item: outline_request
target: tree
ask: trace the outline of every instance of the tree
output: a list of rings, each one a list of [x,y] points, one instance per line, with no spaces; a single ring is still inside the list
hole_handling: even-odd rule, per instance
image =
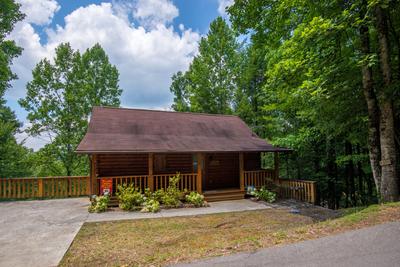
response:
[[[174,103],[172,107],[175,111],[186,112],[190,110],[189,103],[189,91],[188,93],[189,83],[188,78],[180,71],[179,71],[171,77],[172,81],[170,88],[170,92],[174,94]]]
[[[322,145],[315,137],[326,139],[327,157],[314,160],[316,172],[322,165],[329,180],[334,180],[333,185],[338,184],[341,174],[341,166],[333,166],[345,161],[344,184],[354,191],[353,180],[354,163],[366,154],[355,155],[352,147],[369,147],[369,152],[372,172],[383,201],[394,200],[398,194],[398,186],[395,182],[398,178],[395,173],[396,160],[394,123],[392,108],[386,99],[395,98],[395,83],[383,78],[389,76],[390,69],[399,66],[397,53],[390,53],[390,44],[400,48],[399,26],[396,20],[389,20],[399,14],[399,4],[394,1],[320,1],[272,1],[238,0],[228,10],[234,29],[239,33],[250,34],[253,46],[264,47],[266,66],[262,111],[267,112],[263,117],[270,117],[269,123],[275,122],[274,128],[282,130],[269,133],[274,141],[283,145],[287,142],[300,145],[299,149],[308,147],[309,142]],[[392,12],[384,11],[379,24],[379,7],[386,8],[388,3]],[[386,185],[382,185],[381,172],[387,168]],[[380,65],[376,60],[376,47],[380,47]],[[295,156],[305,159],[307,164],[311,163],[305,154]],[[344,139],[344,149],[337,146],[338,142]],[[382,88],[374,87],[374,79],[376,84],[386,84]],[[369,118],[368,126],[363,118],[367,113]],[[363,88],[364,100],[361,96],[359,88]],[[389,28],[394,38],[388,38]],[[358,168],[361,178],[364,171]],[[380,66],[383,74],[377,74]],[[314,138],[305,132],[316,134]],[[377,17],[375,25],[371,21]],[[370,39],[375,43],[370,46]],[[398,63],[392,65],[391,60]],[[381,68],[386,65],[385,71]],[[365,140],[369,140],[367,146]]]
[[[172,85],[170,89],[175,95],[175,99],[173,107],[178,109],[182,108],[186,109],[186,103],[189,103],[190,111],[198,112],[217,113],[232,113],[234,95],[237,88],[237,83],[239,63],[239,46],[233,32],[222,18],[220,16],[210,24],[210,30],[207,35],[201,39],[199,46],[199,53],[193,60],[188,70],[184,75],[180,74],[174,75]]]
[[[5,0],[0,2],[0,177],[5,177],[24,176],[30,173],[29,168],[26,163],[27,157],[30,151],[17,142],[14,136],[19,130],[20,124],[17,120],[15,115],[10,108],[5,105],[4,94],[7,89],[10,88],[10,81],[18,77],[12,72],[10,67],[14,58],[21,54],[22,48],[18,47],[13,40],[6,39],[7,35],[13,30],[15,23],[16,23],[24,18],[24,14],[19,11],[20,5],[10,0]]]
[[[98,44],[87,50],[82,56],[78,51],[74,51],[67,42],[56,47],[56,54],[54,58],[54,64],[47,59],[41,60],[33,70],[33,80],[27,84],[27,96],[19,101],[20,105],[28,111],[28,119],[32,125],[28,130],[29,134],[36,135],[47,134],[52,142],[46,148],[47,154],[61,161],[63,166],[65,175],[81,174],[87,171],[84,166],[85,160],[74,152],[86,131],[91,108],[96,105],[119,106],[119,98],[122,91],[118,85],[118,72],[115,66],[111,65],[104,51]]]
[[[14,58],[21,54],[22,48],[18,47],[13,40],[6,40],[7,35],[13,30],[15,23],[23,19],[25,15],[21,13],[19,9],[20,5],[11,0],[2,0],[0,3],[0,98],[2,98],[5,92],[10,86],[10,81],[17,78],[15,74],[11,71],[10,66],[12,63],[13,58]]]

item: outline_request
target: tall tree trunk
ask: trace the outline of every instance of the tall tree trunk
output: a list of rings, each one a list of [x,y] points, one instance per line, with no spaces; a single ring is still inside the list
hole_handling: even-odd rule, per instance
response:
[[[373,86],[373,81],[372,68],[369,66],[368,61],[364,60],[362,66],[362,77],[363,93],[367,104],[368,116],[368,140],[369,156],[371,168],[377,191],[378,193],[380,189],[381,177],[381,168],[379,164],[381,158],[380,145],[379,122],[379,108],[378,103],[375,92]],[[365,25],[360,26],[361,50],[362,54],[364,58],[370,56],[370,51],[369,28]]]
[[[349,193],[348,197],[351,201],[351,205],[354,206],[356,205],[355,188],[354,169],[354,164],[352,159],[349,159],[346,165],[346,176],[347,176],[346,180],[348,184],[348,193]],[[345,143],[345,148],[346,156],[350,156],[351,157],[353,153],[353,148],[351,143],[347,141]]]
[[[386,11],[377,4],[375,11],[379,45],[379,56],[382,75],[383,75],[384,87],[380,92],[379,97],[381,102],[380,107],[381,114],[380,117],[380,132],[381,154],[381,160],[380,164],[382,173],[380,190],[381,198],[383,202],[395,201],[399,199],[399,193],[397,172],[396,168],[397,164],[395,142],[394,114],[393,107],[393,102],[387,91],[388,91],[392,83],[390,60],[390,52],[387,19]]]

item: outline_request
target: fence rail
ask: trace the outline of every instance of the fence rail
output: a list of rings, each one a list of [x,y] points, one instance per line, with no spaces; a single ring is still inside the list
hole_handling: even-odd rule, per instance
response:
[[[58,177],[40,177],[18,178],[0,178],[0,199],[18,199],[41,198],[54,198],[73,197],[89,195],[90,193],[90,180],[89,176],[60,176]]]
[[[127,184],[128,185],[132,184],[143,192],[147,187],[151,190],[166,189],[169,184],[169,178],[174,176],[177,174],[159,174],[151,176],[149,175],[127,176],[118,176],[100,177],[96,178],[100,181],[102,179],[112,179],[113,188],[112,193],[114,195],[116,194],[118,186],[119,185]],[[193,173],[184,173],[180,175],[180,179],[178,183],[178,186],[180,190],[196,191],[196,186],[197,174]]]
[[[253,171],[244,171],[244,184],[246,189],[249,186],[253,186],[256,188],[260,188],[263,186],[267,186],[267,187],[273,184],[273,180],[275,176],[275,171],[273,170],[257,170]]]
[[[195,173],[183,173],[181,174],[180,175],[180,179],[178,183],[178,186],[180,190],[196,191],[198,189],[196,188],[197,174]],[[160,175],[154,175],[154,182],[155,190],[161,189],[165,189],[168,187],[169,183],[169,178],[175,176],[175,174],[162,174]]]
[[[316,200],[316,181],[298,180],[294,180],[279,178],[275,178],[275,174],[273,170],[257,170],[255,171],[245,171],[244,174],[245,189],[249,186],[254,186],[255,188],[259,188],[265,186],[268,188],[274,188],[282,198],[290,198],[298,200],[315,204]]]
[[[281,178],[276,180],[275,182],[278,187],[279,193],[282,197],[286,198],[290,198],[305,202],[309,202],[310,203],[315,204],[316,200],[316,181],[298,180],[283,179]]]

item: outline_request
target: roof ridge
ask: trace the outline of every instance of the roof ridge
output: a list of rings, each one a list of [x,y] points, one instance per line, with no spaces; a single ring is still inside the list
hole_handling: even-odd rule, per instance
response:
[[[152,112],[171,113],[178,114],[197,115],[209,116],[222,117],[234,117],[239,118],[239,116],[231,114],[214,114],[210,113],[190,112],[184,112],[169,110],[156,110],[152,109],[136,108],[121,107],[103,106],[94,106],[93,109],[109,109],[124,110],[128,110],[145,111]]]

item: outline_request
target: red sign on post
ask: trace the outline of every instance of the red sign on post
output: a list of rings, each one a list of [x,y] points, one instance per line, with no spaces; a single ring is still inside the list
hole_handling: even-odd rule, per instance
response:
[[[112,179],[101,179],[100,186],[100,193],[103,195],[108,194],[110,196],[112,195],[112,191],[113,183]]]

